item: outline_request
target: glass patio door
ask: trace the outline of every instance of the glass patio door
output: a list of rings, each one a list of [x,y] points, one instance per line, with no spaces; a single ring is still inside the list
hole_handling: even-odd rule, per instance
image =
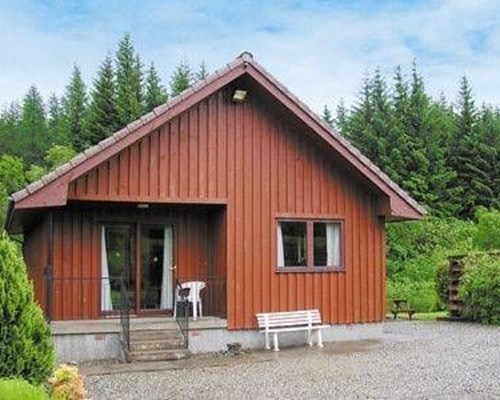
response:
[[[166,310],[172,310],[173,306],[173,275],[174,271],[173,258],[173,227],[170,225],[163,225],[141,224],[140,233],[141,265],[140,282],[140,309],[143,311]]]
[[[127,289],[132,312],[138,314],[142,314],[157,311],[173,309],[174,265],[174,231],[172,225],[148,224],[139,222],[130,224],[112,223],[102,226],[101,247],[101,309],[103,313],[117,313],[120,308],[120,285],[119,278],[123,279]]]

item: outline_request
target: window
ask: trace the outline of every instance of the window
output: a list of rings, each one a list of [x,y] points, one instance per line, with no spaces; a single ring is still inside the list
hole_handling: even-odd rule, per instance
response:
[[[341,242],[342,227],[342,223],[338,221],[324,220],[280,220],[277,224],[277,265],[278,269],[293,271],[321,270],[330,269],[340,269],[343,267],[342,262]]]

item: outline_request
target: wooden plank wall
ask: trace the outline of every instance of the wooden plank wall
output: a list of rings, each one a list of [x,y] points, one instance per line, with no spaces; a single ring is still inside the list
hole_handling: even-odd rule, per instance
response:
[[[236,329],[255,327],[255,312],[319,307],[326,322],[333,323],[379,321],[384,318],[384,222],[376,217],[377,194],[370,191],[363,182],[317,140],[305,126],[281,109],[249,82],[241,81],[249,93],[247,101],[241,104],[232,104],[228,88],[209,97],[74,182],[69,186],[69,198],[78,200],[215,203],[227,202],[225,257],[227,269],[227,311],[229,328]],[[345,272],[305,273],[275,273],[275,218],[283,214],[320,218],[334,217],[345,219]]]
[[[54,285],[52,309],[52,319],[57,320],[84,319],[95,319],[100,317],[100,278],[101,226],[96,220],[96,214],[92,207],[74,205],[54,211],[54,236],[53,267]],[[217,282],[225,282],[225,268],[219,267],[225,264],[221,249],[224,245],[220,232],[224,223],[224,210],[210,211],[163,211],[161,215],[176,223],[176,244],[175,255],[178,277],[183,280],[192,279],[202,280],[217,276]],[[25,259],[29,267],[30,277],[35,281],[35,297],[41,306],[45,308],[45,282],[44,271],[47,264],[48,236],[48,224],[46,219],[27,234],[24,249]],[[206,312],[225,317],[225,286],[218,286],[208,294]],[[114,211],[106,214],[123,215],[119,206],[115,206]],[[220,227],[215,233],[213,226]],[[125,215],[131,215],[128,210]]]

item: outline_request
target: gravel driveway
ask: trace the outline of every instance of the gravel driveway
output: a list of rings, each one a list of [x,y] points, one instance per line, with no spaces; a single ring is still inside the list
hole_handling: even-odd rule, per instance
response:
[[[92,399],[168,399],[187,398],[220,399],[305,399],[328,398],[425,399],[500,399],[500,328],[486,327],[471,324],[438,322],[388,322],[385,327],[385,333],[381,340],[327,343],[322,350],[301,348],[283,349],[278,353],[258,351],[246,355],[193,359],[186,363],[175,362],[167,369],[154,372],[137,372],[106,375],[86,376],[86,386]]]

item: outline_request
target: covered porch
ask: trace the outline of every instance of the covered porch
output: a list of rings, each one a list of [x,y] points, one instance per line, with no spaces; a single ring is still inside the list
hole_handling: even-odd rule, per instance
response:
[[[102,325],[112,326],[114,321],[126,310],[133,326],[135,320],[154,319],[171,322],[180,287],[185,283],[196,281],[205,283],[200,293],[203,315],[224,319],[226,315],[226,277],[225,230],[226,210],[224,205],[204,204],[108,203],[73,202],[63,209],[51,213],[48,234],[52,238],[48,252],[51,257],[44,274],[44,287],[37,290],[39,299],[44,307],[48,319],[52,321],[101,321]]]

